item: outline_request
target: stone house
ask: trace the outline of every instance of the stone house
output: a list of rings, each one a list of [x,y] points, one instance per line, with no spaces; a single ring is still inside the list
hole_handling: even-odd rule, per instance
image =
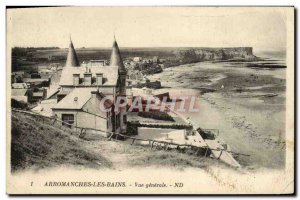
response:
[[[100,108],[100,102],[104,95],[95,88],[89,87],[91,88],[76,88],[68,95],[64,98],[52,108],[55,115],[63,121],[69,124],[73,124],[78,127],[94,129],[106,131],[114,131],[114,112],[102,112]],[[113,103],[110,101],[105,101],[105,108],[108,109],[113,107]]]
[[[110,65],[106,65],[102,62],[95,62],[93,61],[80,65],[72,41],[70,41],[69,50],[65,67],[63,68],[59,84],[60,90],[57,94],[57,105],[53,107],[53,113],[59,118],[64,121],[73,123],[80,127],[126,133],[126,121],[127,123],[126,107],[120,109],[116,112],[112,112],[107,115],[98,110],[97,105],[103,97],[107,97],[111,100],[112,106],[115,105],[116,101],[119,96],[126,96],[126,71],[121,56],[117,42],[114,40],[110,61]]]

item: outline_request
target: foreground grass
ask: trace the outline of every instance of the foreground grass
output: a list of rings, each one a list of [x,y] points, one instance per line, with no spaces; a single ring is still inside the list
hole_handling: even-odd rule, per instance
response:
[[[218,161],[203,157],[196,156],[192,154],[180,153],[175,150],[170,150],[166,151],[160,150],[153,150],[148,146],[143,146],[136,144],[130,146],[130,141],[121,141],[115,140],[109,141],[101,136],[89,134],[83,140],[77,137],[52,126],[39,122],[30,116],[13,112],[12,119],[11,163],[12,171],[17,171],[25,169],[35,169],[52,168],[62,166],[69,166],[85,168],[92,168],[97,169],[106,168],[118,170],[135,167],[148,167],[155,168],[164,167],[182,170],[187,167],[200,168],[205,168],[211,165],[220,165]]]
[[[91,168],[108,168],[112,166],[111,162],[100,155],[93,152],[90,152],[82,145],[81,140],[57,128],[36,121],[32,118],[19,113],[13,113],[12,118],[11,141],[11,167],[12,171],[17,171],[23,169],[40,169],[48,167],[55,167],[63,165],[79,166],[83,166]]]
[[[203,168],[204,168],[208,167],[210,162],[214,162],[214,161],[207,158],[194,156],[176,152],[175,151],[171,152],[167,152],[157,151],[159,152],[151,153],[147,153],[138,157],[138,158],[131,161],[131,165],[134,166],[149,166],[164,167],[168,167],[175,168],[181,170],[188,167]]]
[[[206,168],[212,165],[219,165],[226,166],[216,160],[210,158],[197,156],[192,153],[194,152],[186,153],[181,153],[174,149],[173,150],[169,149],[168,151],[152,149],[148,145],[144,146],[137,144],[131,145],[131,141],[122,141],[114,140],[110,141],[98,139],[97,136],[88,135],[85,139],[86,146],[90,147],[90,151],[98,152],[108,159],[113,163],[113,169],[123,169],[135,167],[139,168],[140,167],[160,168],[161,167],[171,168],[181,170],[188,167],[197,168]]]

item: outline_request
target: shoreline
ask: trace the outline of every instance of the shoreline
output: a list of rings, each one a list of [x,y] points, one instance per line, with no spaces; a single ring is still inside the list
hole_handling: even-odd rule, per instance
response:
[[[203,82],[203,86],[217,85],[220,82],[225,83],[233,77],[224,75],[227,68],[223,67],[220,72],[220,65],[215,68],[207,69],[204,64],[203,71],[200,68],[183,65],[165,71],[150,77],[150,80],[159,79],[162,81],[162,86],[169,87],[156,90],[158,92],[170,92],[170,96],[174,95],[174,92],[182,94],[186,93],[189,95],[193,94],[198,97],[200,104],[200,112],[196,114],[184,113],[185,117],[189,117],[192,122],[202,128],[213,129],[219,129],[221,138],[230,145],[232,150],[241,153],[250,154],[251,156],[247,158],[240,156],[235,159],[245,168],[251,170],[256,170],[262,168],[267,168],[281,169],[285,167],[285,126],[283,117],[284,115],[284,108],[285,96],[279,90],[279,97],[266,98],[252,97],[240,98],[242,97],[232,95],[231,90],[226,91],[228,96],[225,95],[225,92],[214,92],[201,94],[201,89],[190,89],[186,86],[181,87],[182,83],[178,80],[174,81],[176,78],[171,78],[175,71],[179,71],[185,73],[192,74],[193,70],[199,73],[199,71],[205,72],[210,70],[209,81]],[[262,75],[256,74],[264,80],[266,74],[271,77],[270,81],[275,81],[274,91],[278,88],[277,83],[278,77],[283,77],[277,73],[273,76],[266,71]],[[248,92],[255,95],[256,90],[262,90],[263,93],[269,91],[271,88],[263,89],[267,86],[261,88],[254,84],[254,91]],[[247,68],[246,73],[242,69],[229,69],[229,73],[238,73],[242,71],[243,75],[249,73]],[[211,74],[215,75],[211,77]]]

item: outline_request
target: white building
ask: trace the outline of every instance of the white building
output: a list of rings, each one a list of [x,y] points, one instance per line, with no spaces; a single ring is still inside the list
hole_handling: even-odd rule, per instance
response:
[[[106,96],[112,99],[112,104],[115,104],[117,97],[126,95],[126,88],[125,84],[126,80],[126,71],[122,60],[117,42],[114,40],[111,57],[109,66],[105,65],[101,62],[95,62],[93,61],[86,64],[80,65],[72,42],[71,40],[65,68],[63,68],[59,85],[61,88],[57,95],[58,103],[52,109],[54,114],[62,120],[81,127],[118,132],[126,132],[126,123],[127,119],[126,112],[126,107],[116,112],[106,113],[101,112],[97,106],[102,98]]]
[[[133,60],[134,62],[138,62],[142,61],[142,57],[134,57]]]

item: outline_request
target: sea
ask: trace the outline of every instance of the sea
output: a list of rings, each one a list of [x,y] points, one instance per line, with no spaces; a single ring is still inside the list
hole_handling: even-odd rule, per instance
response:
[[[216,89],[215,92],[202,93],[198,99],[203,106],[202,112],[197,115],[191,117],[190,121],[200,127],[210,129],[217,129],[221,138],[230,146],[233,151],[250,155],[249,157],[243,156],[239,156],[236,158],[242,166],[250,169],[267,168],[284,168],[285,164],[285,151],[286,145],[285,141],[286,135],[285,127],[286,101],[286,56],[284,51],[262,51],[255,54],[263,60],[252,62],[210,62],[212,61],[189,64],[165,69],[161,74],[154,75],[149,78],[153,79],[157,79],[161,81],[162,85],[167,91],[176,88],[184,90],[187,89],[193,89],[201,91],[205,88]],[[239,86],[243,86],[244,91],[235,91]],[[225,88],[223,92],[221,88]]]

